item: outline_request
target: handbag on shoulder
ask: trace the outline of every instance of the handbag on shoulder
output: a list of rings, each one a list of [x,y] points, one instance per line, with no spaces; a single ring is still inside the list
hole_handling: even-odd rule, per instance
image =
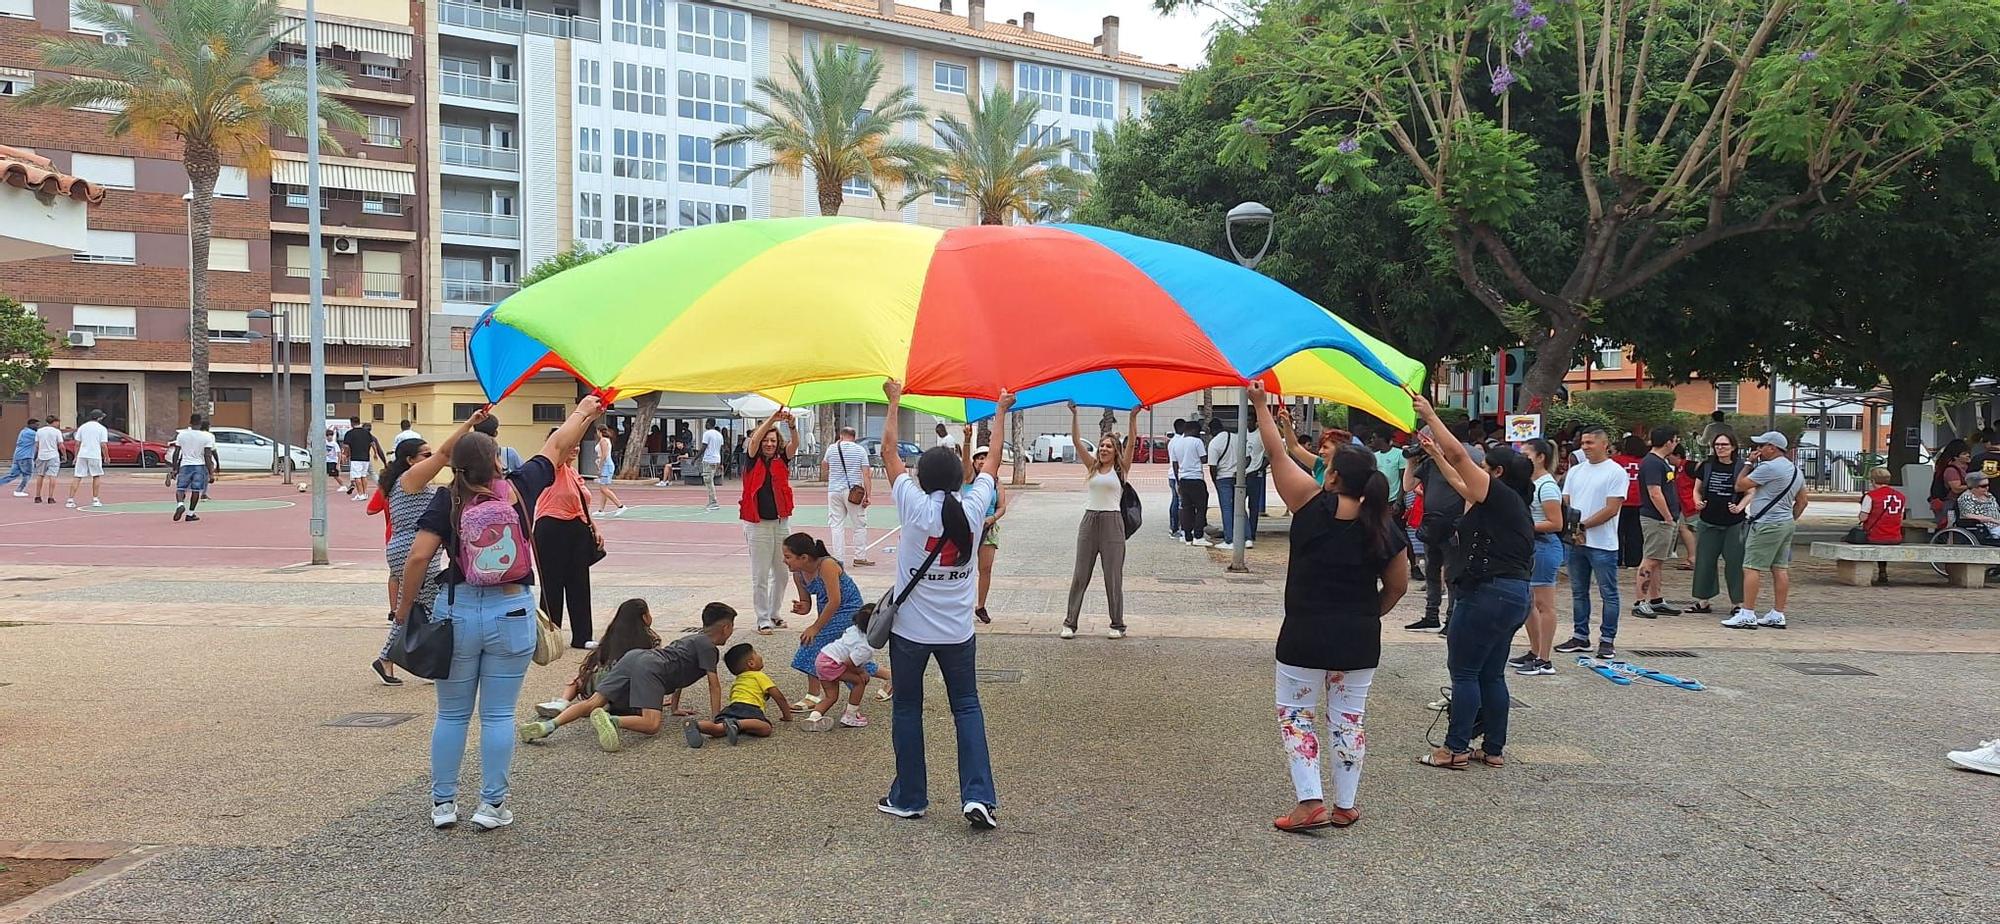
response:
[[[430,608],[419,602],[414,604],[395,644],[390,647],[388,660],[420,679],[443,680],[449,677],[454,647],[453,625],[449,619],[437,619]]]

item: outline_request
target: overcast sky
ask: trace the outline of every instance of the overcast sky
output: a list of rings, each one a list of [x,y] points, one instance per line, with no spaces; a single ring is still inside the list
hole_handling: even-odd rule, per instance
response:
[[[1150,0],[987,0],[987,18],[993,22],[1019,18],[1023,10],[1036,13],[1036,30],[1087,41],[1100,34],[1103,15],[1118,15],[1121,22],[1121,51],[1139,55],[1149,61],[1193,67],[1203,60],[1209,26],[1218,18],[1205,10],[1165,17],[1153,12]],[[966,7],[966,0],[955,0],[954,9],[962,12]],[[928,0],[902,0],[906,3],[924,3]]]

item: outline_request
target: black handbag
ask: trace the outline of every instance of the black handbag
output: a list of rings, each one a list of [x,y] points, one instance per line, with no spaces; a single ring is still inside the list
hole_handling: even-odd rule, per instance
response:
[[[1143,522],[1143,514],[1141,500],[1135,489],[1128,483],[1123,483],[1122,487],[1120,507],[1124,522],[1125,536],[1128,540],[1139,531]]]
[[[430,609],[420,602],[414,603],[395,644],[391,646],[388,660],[421,679],[443,680],[449,677],[454,650],[454,635],[452,622],[447,619],[437,619]]]

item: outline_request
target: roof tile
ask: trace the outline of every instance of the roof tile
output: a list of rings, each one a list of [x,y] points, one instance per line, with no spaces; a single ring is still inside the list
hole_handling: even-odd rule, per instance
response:
[[[7,184],[48,194],[69,197],[91,204],[101,203],[105,195],[105,189],[82,178],[58,172],[48,158],[0,144],[0,175]]]

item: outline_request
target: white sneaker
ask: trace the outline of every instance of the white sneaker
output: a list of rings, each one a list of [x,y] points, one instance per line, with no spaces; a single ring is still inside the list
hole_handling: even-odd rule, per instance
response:
[[[665,481],[658,481],[653,485],[656,487],[669,487],[668,483]]]
[[[537,704],[535,708],[536,713],[540,718],[549,719],[557,718],[570,705],[568,701],[562,700],[554,700]]]
[[[1248,549],[1255,548],[1255,540],[1245,539],[1245,548]]]
[[[1783,612],[1773,609],[1757,620],[1757,625],[1761,628],[1768,628],[1783,629],[1787,627],[1786,617]]]
[[[627,507],[622,505],[615,510],[611,512],[611,516],[616,517],[623,516],[621,515],[627,511]]]
[[[1076,635],[1075,629],[1065,626],[1059,631],[1059,637],[1063,639],[1073,639]]]
[[[66,500],[65,507],[69,509],[73,509],[77,507],[76,501],[72,498]]]
[[[583,646],[584,650],[595,650],[598,646],[598,642],[594,640],[586,640]]]
[[[964,804],[963,814],[966,819],[974,828],[982,830],[992,830],[997,828],[997,822],[993,810],[988,806],[982,803],[974,801],[969,801]]]
[[[1202,544],[1209,548],[1218,548],[1223,547],[1221,543],[1215,540],[1209,539],[1204,539],[1201,544]]]
[[[1432,711],[1441,712],[1446,711],[1450,706],[1450,698],[1446,696],[1426,704],[1426,708]]]
[[[457,810],[455,802],[434,804],[431,814],[431,818],[434,828],[441,829],[451,828],[456,825],[458,818]]]
[[[13,497],[25,497],[29,496],[28,492],[22,491],[18,491],[13,492]]]
[[[100,507],[104,506],[102,501],[98,498],[93,498],[91,504],[92,507]]]
[[[835,717],[814,710],[809,716],[804,726],[807,731],[823,731],[830,730],[837,721]]]
[[[1977,748],[1963,751],[1947,752],[1947,759],[1961,768],[1991,774],[2000,775],[2000,740],[1982,741]]]
[[[1754,629],[1758,627],[1759,621],[1754,611],[1740,607],[1728,617],[1721,620],[1720,625],[1725,628],[1742,629]]]
[[[1126,633],[1124,629],[1112,628],[1106,633],[1106,638],[1112,640],[1120,640],[1126,638]]]
[[[472,823],[483,830],[492,830],[512,824],[514,818],[510,810],[502,806],[497,806],[482,802],[476,810],[471,819]]]

